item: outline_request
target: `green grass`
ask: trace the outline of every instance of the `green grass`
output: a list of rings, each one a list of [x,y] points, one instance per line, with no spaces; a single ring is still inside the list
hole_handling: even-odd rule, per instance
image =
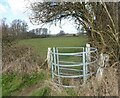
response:
[[[38,73],[34,73],[29,75],[18,75],[14,73],[4,74],[2,77],[2,95],[5,96],[9,96],[13,95],[16,91],[22,91],[20,90],[27,88],[25,87],[29,87],[33,85],[34,85],[40,81],[47,79],[46,78],[46,73],[42,71],[43,72]]]
[[[25,45],[33,47],[34,51],[38,54],[42,56],[44,59],[46,56],[46,55],[48,47],[74,47],[78,46],[78,47],[82,46],[86,46],[85,45],[87,42],[87,36],[81,36],[79,37],[57,37],[43,38],[29,39],[19,41],[18,45]]]
[[[50,88],[48,87],[42,87],[44,88],[40,88],[34,91],[33,92],[31,95],[32,96],[50,96]]]
[[[77,96],[77,95],[74,89],[72,88],[66,88],[65,90],[69,96]]]

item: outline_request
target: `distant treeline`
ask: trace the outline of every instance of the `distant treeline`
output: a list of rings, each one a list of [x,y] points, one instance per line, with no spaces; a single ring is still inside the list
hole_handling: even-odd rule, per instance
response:
[[[48,32],[47,28],[40,28],[34,29],[30,31],[28,31],[28,25],[24,20],[16,19],[11,22],[9,26],[8,23],[7,25],[6,18],[3,18],[1,21],[1,25],[0,25],[2,36],[2,46],[6,45],[10,44],[8,45],[13,44],[11,43],[17,40],[24,39],[33,38],[44,37],[48,37],[49,35],[48,36]]]
[[[6,18],[3,18],[1,22],[0,28],[2,28],[2,44],[3,42],[2,46],[6,45],[10,45],[17,40],[25,39],[34,38],[44,38],[54,36],[58,36],[56,37],[63,36],[67,36],[65,37],[70,36],[78,36],[82,33],[78,34],[80,33],[76,34],[70,34],[66,33],[62,30],[61,30],[55,35],[50,35],[52,34],[48,33],[48,29],[46,28],[39,28],[33,29],[29,31],[28,30],[28,25],[24,20],[16,19],[11,22],[9,26],[6,22]]]

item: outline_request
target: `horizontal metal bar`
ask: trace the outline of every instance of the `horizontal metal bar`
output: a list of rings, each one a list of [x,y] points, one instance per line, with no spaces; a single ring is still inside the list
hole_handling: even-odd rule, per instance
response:
[[[64,73],[60,73],[60,76],[60,77],[65,78],[63,77],[70,78],[80,78],[84,76],[82,75],[69,76],[65,75],[67,76],[61,75],[62,74],[66,74]],[[96,72],[92,72],[90,73],[85,74],[87,75],[87,76],[95,73]],[[59,75],[53,72],[54,75],[57,76]]]
[[[56,76],[58,76],[62,78],[78,78],[83,77],[83,75],[79,75],[69,76],[60,75],[63,73],[59,73],[61,74],[59,75],[55,73],[52,73]]]
[[[77,48],[83,49],[87,47],[56,47],[56,48],[60,49],[61,48],[65,48],[69,49],[70,48],[70,49],[74,48],[77,49],[75,48],[79,49]],[[90,51],[93,52],[93,51],[97,51],[97,48],[91,47],[90,46]]]
[[[59,66],[66,67],[72,67],[79,66],[83,66],[83,63],[79,63],[81,64],[73,64],[71,65],[59,64]],[[58,66],[58,64],[52,63],[53,65]]]
[[[75,88],[77,86],[69,86],[60,84],[55,82],[56,85],[61,86],[67,88]]]
[[[60,77],[65,78],[78,78],[83,77],[83,75],[79,75],[73,76],[66,76],[60,75]]]
[[[81,64],[75,64],[69,65],[61,64],[58,66],[67,67],[72,67],[79,66],[83,66],[83,63],[79,63]]]
[[[97,51],[97,48],[90,47],[91,50],[93,50]]]
[[[83,52],[71,53],[53,53],[53,52],[50,54],[54,54],[64,56],[83,56],[84,53],[93,53],[97,51],[90,51],[88,52]]]
[[[98,59],[97,59],[92,62],[86,62],[86,64],[92,64],[98,61]]]
[[[82,56],[83,52],[71,53],[53,53],[52,51],[52,54],[54,54],[66,56],[67,54],[67,56],[70,55],[75,56],[73,55],[78,56]]]
[[[69,64],[70,65],[64,64],[59,64],[59,66],[64,67],[74,67],[79,66],[83,66],[83,63],[75,64],[72,63],[71,65]],[[95,61],[91,62],[86,62],[86,64],[92,64],[96,62],[97,62],[97,58]],[[52,63],[53,65],[58,66],[58,64]],[[69,63],[70,63],[70,62],[69,61]]]
[[[76,71],[81,72],[79,71],[84,71],[82,70],[75,69],[67,68],[59,68],[61,69],[65,70],[63,69],[67,70]]]
[[[68,61],[70,62],[64,61],[59,61],[59,63],[69,63],[74,64],[72,63],[77,64],[81,63],[79,62],[74,62]]]
[[[90,51],[88,52],[92,53],[97,51],[97,49],[95,48],[90,47]]]
[[[59,49],[60,48],[79,48],[83,49],[85,47],[55,47]]]
[[[60,75],[65,76],[76,76],[81,75],[80,72],[76,72],[76,74],[74,70],[74,73],[70,73],[66,71],[67,72],[61,72]]]

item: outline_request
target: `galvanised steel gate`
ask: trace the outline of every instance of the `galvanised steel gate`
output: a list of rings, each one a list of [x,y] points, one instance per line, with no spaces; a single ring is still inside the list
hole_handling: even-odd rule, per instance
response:
[[[95,63],[97,62],[97,58],[96,56],[97,50],[96,48],[88,47],[53,47],[53,49],[51,55],[52,72],[52,81],[53,81],[58,85],[65,87],[76,87],[75,82],[77,81],[78,85],[80,85],[85,82],[88,77],[96,71],[90,71],[93,70],[96,65]],[[90,67],[91,66],[93,67]]]

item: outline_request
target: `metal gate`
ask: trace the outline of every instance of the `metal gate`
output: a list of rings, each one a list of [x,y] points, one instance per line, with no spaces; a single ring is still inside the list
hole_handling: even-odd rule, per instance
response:
[[[96,56],[97,50],[96,48],[88,47],[53,47],[51,55],[52,74],[52,81],[53,81],[58,85],[65,87],[76,87],[76,83],[78,83],[78,85],[80,85],[86,81],[90,75],[91,75],[96,71],[91,71],[91,69],[93,70],[96,65],[95,63],[97,62],[97,58]]]

